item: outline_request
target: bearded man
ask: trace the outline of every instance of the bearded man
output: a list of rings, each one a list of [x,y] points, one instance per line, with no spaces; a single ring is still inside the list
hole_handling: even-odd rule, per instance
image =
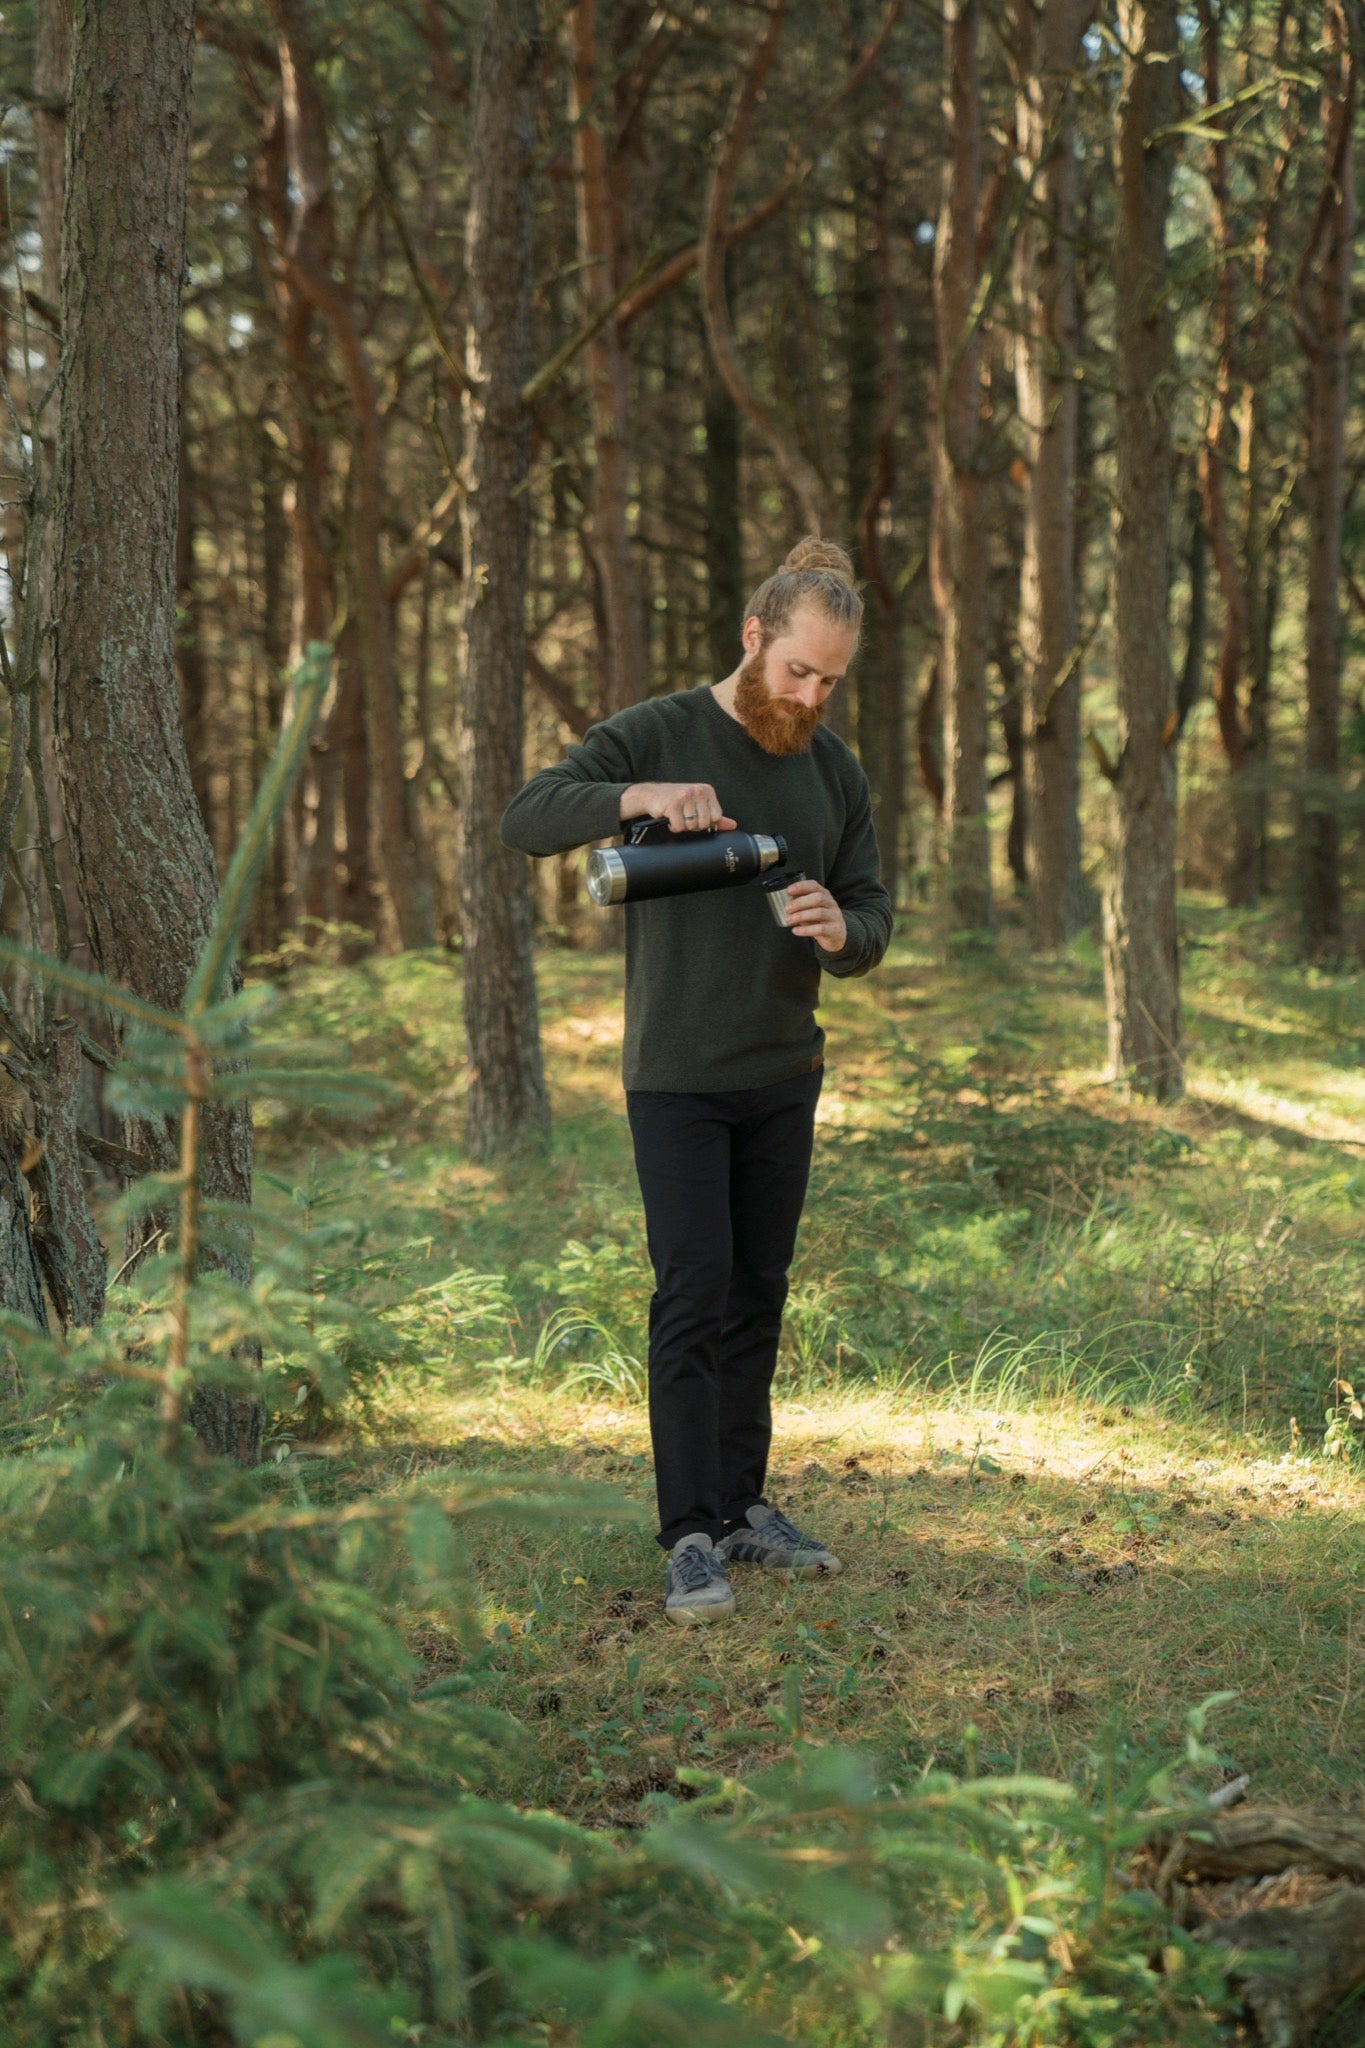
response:
[[[649,1406],[669,1620],[714,1621],[734,1612],[728,1566],[747,1563],[807,1578],[840,1571],[839,1559],[765,1498],[773,1381],[790,1264],[807,1187],[825,1041],[816,1017],[822,974],[862,976],[880,961],[892,932],[892,905],[881,881],[867,780],[850,749],[822,723],[828,699],[847,674],[863,613],[847,554],[829,542],[806,538],[752,596],[742,628],[743,662],[725,681],[646,700],[593,727],[563,761],[528,781],[502,818],[503,843],[541,858],[609,837],[635,818],[666,819],[672,831],[742,828],[785,837],[791,864],[807,877],[790,885],[788,926],[779,927],[757,888],[739,888],[627,904],[624,1087],[656,1285],[650,1309]]]

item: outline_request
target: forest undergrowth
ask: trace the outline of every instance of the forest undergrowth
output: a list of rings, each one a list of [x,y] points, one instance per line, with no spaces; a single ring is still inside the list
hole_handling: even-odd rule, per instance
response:
[[[110,1101],[180,1116],[181,1169],[134,1185],[122,1207],[168,1214],[163,1249],[118,1287],[99,1331],[58,1336],[6,1319],[18,1377],[0,1445],[0,2020],[16,2048],[535,2048],[762,2048],[1129,2048],[1238,2041],[1236,1967],[1126,1869],[1139,1844],[1207,1822],[1207,1794],[1235,1770],[1259,1795],[1358,1808],[1362,1460],[1353,1367],[1362,1323],[1362,982],[1286,967],[1274,928],[1188,906],[1193,1090],[1178,1110],[1122,1103],[1100,1080],[1098,966],[1083,949],[1041,968],[1013,955],[943,969],[905,934],[880,978],[830,992],[831,1065],[782,1369],[774,1492],[843,1555],[843,1576],[798,1589],[746,1575],[732,1624],[684,1633],[662,1623],[643,1402],[646,1276],[617,1081],[618,961],[547,948],[541,965],[558,1116],[552,1153],[499,1168],[471,1164],[462,1142],[458,961],[435,954],[338,966],[295,959],[231,992],[232,947],[308,721],[300,715],[224,884],[219,920],[179,1015],[8,947],[25,969],[121,1009],[131,1028]],[[204,1102],[253,1096],[262,1140],[250,1283],[196,1260],[196,1247],[241,1244],[241,1212],[198,1196],[195,1146]],[[203,1455],[188,1424],[202,1386],[268,1406],[267,1464],[256,1471]]]
[[[596,1823],[632,1826],[681,1764],[751,1771],[781,1746],[781,1702],[795,1673],[812,1735],[869,1744],[899,1766],[1082,1772],[1112,1714],[1138,1743],[1177,1743],[1188,1707],[1226,1688],[1218,1740],[1259,1796],[1359,1803],[1363,1465],[1351,1406],[1365,1374],[1365,977],[1303,971],[1270,917],[1234,917],[1196,899],[1184,904],[1190,1093],[1175,1109],[1122,1101],[1104,1082],[1101,967],[1087,946],[1043,964],[1006,945],[997,961],[944,967],[906,928],[879,976],[828,988],[829,1067],[781,1363],[774,1494],[845,1557],[839,1581],[791,1590],[745,1575],[735,1625],[679,1638],[662,1623],[643,1394],[649,1278],[618,1082],[619,960],[547,947],[540,968],[557,1119],[551,1159],[502,1172],[469,1164],[460,1144],[458,963],[438,956],[285,972],[284,1028],[340,1035],[407,1089],[402,1103],[363,1133],[292,1113],[263,1135],[272,1170],[365,1222],[338,1253],[338,1272],[376,1308],[390,1350],[361,1369],[327,1475],[340,1498],[440,1469],[573,1475],[614,1485],[638,1521],[507,1533],[473,1549],[494,1661],[489,1693],[536,1729],[530,1796]],[[417,1646],[434,1673],[459,1663],[457,1631],[424,1616]]]

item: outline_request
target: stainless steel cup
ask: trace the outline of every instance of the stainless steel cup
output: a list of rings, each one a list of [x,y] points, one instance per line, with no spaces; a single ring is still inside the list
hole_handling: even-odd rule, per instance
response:
[[[785,929],[789,926],[790,901],[788,892],[791,884],[807,877],[800,871],[783,869],[764,878],[760,885],[778,924]]]

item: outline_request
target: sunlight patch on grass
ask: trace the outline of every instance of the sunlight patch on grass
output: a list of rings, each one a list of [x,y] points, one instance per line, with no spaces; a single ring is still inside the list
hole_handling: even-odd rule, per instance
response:
[[[1196,1071],[1188,1078],[1187,1091],[1192,1098],[1220,1108],[1230,1108],[1286,1132],[1357,1150],[1365,1147],[1365,1081],[1348,1076],[1304,1075],[1303,1084],[1317,1099],[1294,1099],[1253,1079],[1235,1079],[1224,1074],[1212,1079]],[[1361,1115],[1352,1117],[1336,1114],[1322,1105],[1323,1097],[1339,1096],[1352,1105],[1359,1103]]]
[[[623,1013],[619,1004],[605,1004],[592,1009],[561,1017],[547,1025],[544,1035],[545,1045],[575,1053],[585,1045],[620,1048],[623,1028]]]

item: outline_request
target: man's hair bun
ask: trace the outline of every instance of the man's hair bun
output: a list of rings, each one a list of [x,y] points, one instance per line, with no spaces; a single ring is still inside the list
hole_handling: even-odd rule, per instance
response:
[[[854,565],[848,552],[838,544],[815,535],[808,535],[798,540],[786,557],[782,566],[786,572],[822,572],[834,575],[853,585],[855,576]]]
[[[811,606],[835,624],[858,631],[863,614],[863,601],[857,591],[853,561],[843,546],[815,535],[806,535],[791,549],[780,568],[764,580],[750,600],[744,618],[757,617],[763,629],[764,646],[787,628],[798,606]]]

